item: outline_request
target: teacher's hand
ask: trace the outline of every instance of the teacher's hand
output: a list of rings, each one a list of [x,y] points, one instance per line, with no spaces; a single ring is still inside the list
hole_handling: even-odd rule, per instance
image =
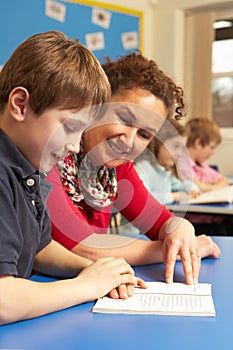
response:
[[[205,258],[209,257],[214,258],[219,258],[221,254],[220,248],[218,246],[212,239],[211,237],[204,234],[197,236],[201,258]]]
[[[165,277],[167,283],[173,283],[174,271],[175,263],[178,257],[181,259],[186,280],[187,284],[194,284],[198,283],[198,278],[200,269],[201,261],[201,256],[198,241],[195,235],[194,228],[192,224],[185,219],[178,217],[172,217],[163,224],[160,230],[159,239],[163,240],[163,260],[166,266]]]

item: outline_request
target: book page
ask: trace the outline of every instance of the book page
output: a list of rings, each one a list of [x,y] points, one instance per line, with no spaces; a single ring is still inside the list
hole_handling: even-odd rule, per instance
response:
[[[205,192],[201,194],[197,197],[193,199],[190,199],[190,196],[179,201],[181,203],[200,204],[203,203],[203,204],[212,203],[232,203],[233,201],[233,185],[229,185],[231,186],[228,186],[210,191]]]
[[[192,285],[188,285],[183,283],[177,283],[175,282],[171,284],[169,284],[162,282],[146,282],[147,288],[145,289],[139,288],[135,288],[134,290],[134,294],[149,294],[153,293],[166,294],[171,294],[202,295],[211,295],[211,284],[205,283],[201,283]]]
[[[133,296],[125,300],[119,299],[112,299],[108,297],[104,297],[99,299],[93,308],[93,312],[110,313],[145,314],[172,315],[203,316],[215,316],[215,310],[211,294],[211,284],[206,284],[188,285],[180,283],[169,284],[157,282],[148,282],[148,289],[143,289],[135,288],[135,292]]]

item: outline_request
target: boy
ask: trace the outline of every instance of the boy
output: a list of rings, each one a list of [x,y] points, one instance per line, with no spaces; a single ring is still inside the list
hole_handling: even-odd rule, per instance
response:
[[[193,180],[197,185],[202,192],[204,192],[212,190],[229,185],[228,179],[222,175],[216,170],[212,168],[206,163],[207,159],[213,155],[215,149],[221,141],[221,136],[220,131],[217,125],[214,121],[207,118],[194,118],[189,120],[186,124],[187,132],[187,140],[186,145],[191,159],[190,159],[192,171],[192,176],[186,172],[191,167],[187,167],[185,161],[180,160],[179,169],[181,177],[186,179],[192,177]]]
[[[106,77],[97,61],[91,53],[77,41],[67,39],[61,32],[53,31],[35,35],[28,39],[17,48],[0,73],[0,226],[0,325],[34,317],[66,308],[81,303],[93,300],[110,292],[113,297],[126,297],[132,294],[132,289],[137,281],[130,266],[122,259],[107,258],[99,260],[93,264],[88,260],[72,253],[51,239],[50,221],[43,203],[48,194],[48,184],[40,177],[40,173],[46,173],[69,150],[75,148],[71,144],[78,139],[94,113],[101,112],[96,108],[92,111],[86,111],[88,107],[108,102],[110,98],[110,88]],[[51,283],[38,283],[28,280],[33,269],[42,273],[69,279],[65,279]],[[84,267],[85,269],[77,276]],[[139,284],[144,285],[141,280]]]
[[[191,119],[186,123],[187,133],[187,140],[186,144],[190,158],[188,159],[180,159],[178,168],[181,177],[186,179],[188,178],[193,180],[199,188],[201,192],[205,192],[219,188],[224,187],[229,185],[229,180],[218,171],[209,166],[206,162],[214,153],[214,151],[221,141],[221,134],[218,126],[214,121],[207,118],[200,117]],[[203,233],[211,235],[228,235],[232,230],[232,220],[227,217],[215,215],[206,215],[190,214],[185,216],[194,225],[196,234],[201,234]],[[187,166],[187,162],[191,164],[192,175],[187,172],[191,165]]]

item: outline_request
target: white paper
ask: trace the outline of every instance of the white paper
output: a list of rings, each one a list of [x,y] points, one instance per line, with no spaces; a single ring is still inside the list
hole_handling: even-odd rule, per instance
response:
[[[122,44],[124,49],[126,50],[130,49],[134,49],[138,48],[138,44],[139,42],[138,37],[138,33],[135,31],[131,32],[122,33],[121,36]]]
[[[229,185],[231,186],[228,186],[213,190],[202,193],[198,196],[197,197],[192,199],[188,196],[178,201],[181,203],[199,204],[216,203],[232,203],[233,201],[233,185]]]
[[[102,9],[96,8],[94,7],[92,11],[92,20],[93,24],[95,24],[106,29],[108,29],[110,26],[111,16],[112,16],[111,12]]]
[[[86,34],[85,38],[86,40],[86,45],[89,49],[93,51],[97,50],[101,50],[105,48],[104,36],[103,32],[95,32],[97,33],[92,33]]]
[[[65,20],[66,11],[66,7],[65,5],[52,0],[46,0],[46,4],[45,11],[46,16],[50,17],[60,22],[64,22]]]
[[[211,295],[211,284],[205,283],[201,283],[192,285],[188,285],[183,283],[177,283],[175,282],[171,284],[169,284],[162,282],[146,282],[147,288],[145,289],[139,288],[135,288],[134,290],[134,294],[149,294],[153,293],[166,294],[176,294],[181,295],[179,294],[188,295]]]
[[[148,288],[146,289],[142,289],[136,288],[133,296],[125,300],[119,299],[112,299],[108,297],[99,298],[93,309],[93,312],[108,313],[142,314],[176,315],[199,316],[215,316],[215,310],[213,300],[211,294],[211,285],[207,284],[189,285],[178,283],[169,284],[157,282],[147,282]]]

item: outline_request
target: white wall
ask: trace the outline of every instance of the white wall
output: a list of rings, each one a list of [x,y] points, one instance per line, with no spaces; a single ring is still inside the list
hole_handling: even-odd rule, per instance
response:
[[[128,0],[127,3],[123,0],[100,0],[103,3],[130,8],[136,10],[143,11],[144,15],[144,54],[156,60],[164,71],[178,81],[182,82],[184,73],[183,69],[184,49],[184,40],[185,30],[184,28],[185,12],[190,10],[194,11],[201,8],[205,10],[208,8],[212,9],[216,9],[229,7],[233,7],[233,0]],[[98,0],[92,0],[98,2]]]
[[[103,3],[123,7],[143,12],[144,20],[144,38],[143,36],[144,48],[143,53],[152,58],[154,58],[153,53],[154,55],[154,45],[152,45],[154,35],[155,31],[155,22],[157,5],[155,6],[152,4],[154,0],[127,0],[127,2],[124,0],[100,0],[102,4]],[[99,0],[93,0],[92,3],[97,2],[98,4]],[[162,1],[164,0],[159,0]]]
[[[191,11],[224,10],[229,8],[233,9],[233,0],[128,0],[127,3],[123,0],[101,0],[101,2],[118,6],[122,6],[141,11],[144,13],[144,48],[143,52],[146,56],[155,60],[164,71],[174,79],[178,83],[183,85],[184,79],[184,48],[185,26],[185,15],[187,11]],[[223,141],[218,147],[214,156],[210,159],[210,163],[217,163],[221,171],[227,175],[233,175],[233,157],[232,153],[233,147],[233,129],[226,136],[224,131],[222,132],[223,136]]]
[[[221,143],[216,149],[215,154],[209,159],[208,163],[211,164],[217,164],[219,167],[220,172],[226,175],[233,175],[233,133],[232,129],[222,128],[224,129],[221,129],[223,139]]]
[[[186,11],[214,10],[218,11],[229,8],[233,9],[233,1],[193,0],[158,0],[156,25],[156,31],[162,33],[161,28],[165,34],[161,35],[163,40],[160,40],[156,46],[153,57],[157,58],[164,70],[174,78],[179,83],[183,84],[184,78],[184,55],[185,15]],[[217,148],[215,154],[208,162],[211,164],[218,164],[220,171],[226,175],[233,175],[233,156],[232,152],[233,148],[233,129],[227,130],[221,129],[223,139],[221,143]],[[167,32],[165,30],[167,23],[169,28]],[[167,12],[166,9],[170,8]]]

